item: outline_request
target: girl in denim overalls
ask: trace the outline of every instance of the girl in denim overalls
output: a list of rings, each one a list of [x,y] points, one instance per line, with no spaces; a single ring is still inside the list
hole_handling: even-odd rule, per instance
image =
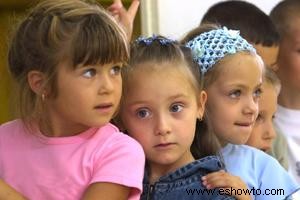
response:
[[[240,187],[238,183],[240,178],[247,183],[247,185],[253,199],[260,200],[281,200],[285,198],[299,187],[275,159],[261,151],[257,149],[244,145],[250,135],[258,113],[258,101],[260,96],[264,65],[262,60],[256,53],[255,49],[244,39],[239,35],[239,31],[229,30],[225,27],[221,28],[206,25],[192,30],[183,40],[189,48],[193,51],[194,59],[200,66],[204,84],[204,89],[207,93],[206,112],[205,120],[210,126],[211,130],[202,132],[209,135],[211,132],[216,135],[222,146],[221,153],[224,159],[226,170],[237,177],[224,175],[223,172],[215,172],[203,177],[203,184],[209,188],[217,188],[215,187],[227,188],[228,194],[241,193]]]
[[[129,66],[123,69],[123,98],[121,102],[120,115],[120,122],[124,129],[143,146],[146,155],[147,161],[144,179],[142,199],[166,200],[171,199],[204,199],[234,199],[233,197],[224,195],[220,189],[207,190],[201,182],[201,178],[208,173],[218,171],[223,169],[223,164],[217,156],[213,156],[218,152],[217,143],[214,137],[203,138],[199,130],[199,126],[203,116],[206,99],[206,93],[202,91],[200,83],[199,70],[197,63],[193,62],[192,55],[190,49],[171,40],[160,36],[155,36],[148,38],[139,38],[132,44],[130,56]]]

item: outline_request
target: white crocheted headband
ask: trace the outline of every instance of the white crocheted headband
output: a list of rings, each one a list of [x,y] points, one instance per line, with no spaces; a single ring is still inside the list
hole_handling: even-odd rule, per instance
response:
[[[213,30],[201,34],[186,43],[186,46],[192,49],[193,55],[194,60],[199,64],[200,68],[202,74],[204,74],[217,63],[217,62],[228,54],[234,54],[238,52],[243,51],[256,52],[252,45],[248,43],[245,39],[240,36],[239,31],[235,30],[229,30],[225,27]]]

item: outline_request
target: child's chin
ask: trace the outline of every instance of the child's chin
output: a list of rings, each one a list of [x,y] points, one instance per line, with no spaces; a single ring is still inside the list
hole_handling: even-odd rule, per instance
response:
[[[259,149],[263,151],[266,152],[270,152],[271,151],[271,147],[263,147]]]

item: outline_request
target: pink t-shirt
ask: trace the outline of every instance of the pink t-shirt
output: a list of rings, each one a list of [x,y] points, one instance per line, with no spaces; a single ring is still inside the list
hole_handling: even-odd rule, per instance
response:
[[[96,182],[109,182],[124,185],[132,188],[129,200],[139,199],[142,189],[142,185],[145,157],[141,146],[133,139],[122,133],[112,124],[108,124],[101,128],[92,128],[76,136],[64,137],[45,137],[40,132],[30,133],[25,129],[21,120],[15,120],[0,126],[0,178],[28,198],[32,200],[79,200],[89,185]]]

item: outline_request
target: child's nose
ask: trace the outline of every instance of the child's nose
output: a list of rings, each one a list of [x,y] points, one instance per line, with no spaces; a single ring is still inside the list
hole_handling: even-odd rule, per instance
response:
[[[264,132],[264,138],[267,139],[274,139],[276,136],[276,132],[274,128],[273,123],[271,120],[270,123],[269,121],[266,125],[266,128]]]
[[[103,74],[99,77],[98,84],[99,86],[98,93],[102,94],[103,93],[109,93],[114,90],[114,86],[113,81],[109,74]]]
[[[243,110],[244,113],[247,114],[254,115],[256,116],[258,112],[258,102],[254,100],[252,96],[250,97],[245,100],[245,104]]]
[[[158,118],[157,121],[155,134],[158,135],[165,135],[171,133],[171,129],[169,121],[167,116],[161,114]]]

